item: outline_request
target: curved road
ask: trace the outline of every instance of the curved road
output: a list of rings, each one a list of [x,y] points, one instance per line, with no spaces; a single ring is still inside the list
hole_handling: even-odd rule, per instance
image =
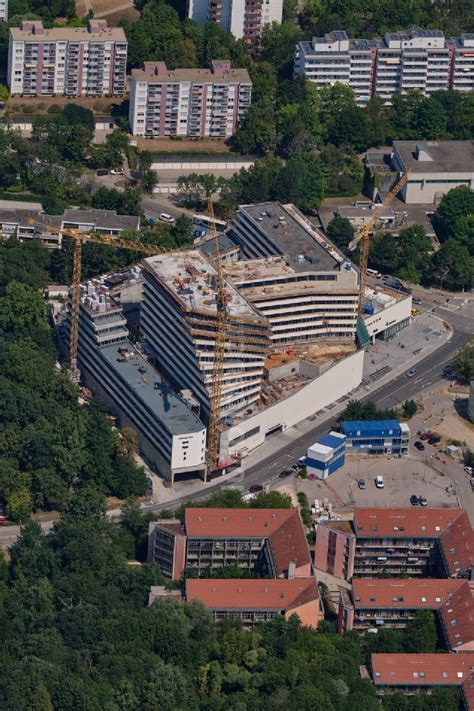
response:
[[[453,332],[451,339],[416,364],[417,374],[416,378],[408,379],[405,372],[379,388],[368,393],[361,401],[372,400],[380,408],[388,408],[397,406],[406,399],[415,395],[427,387],[441,380],[444,367],[450,362],[466,338],[474,333],[474,313],[468,315],[436,307],[433,312],[452,326]],[[165,509],[176,508],[190,499],[197,500],[205,498],[218,489],[236,485],[245,489],[254,484],[266,484],[277,476],[279,472],[305,454],[309,446],[320,436],[335,426],[337,421],[337,416],[325,421],[278,450],[277,454],[270,456],[236,476],[230,481],[216,481],[215,485],[206,488],[202,491],[184,495],[171,501],[142,507],[147,511],[158,512]],[[20,530],[19,526],[10,526],[0,529],[0,545],[9,546],[16,540]],[[46,521],[41,524],[44,531],[49,531],[55,521]],[[120,513],[119,509],[107,512],[110,518],[117,517]]]

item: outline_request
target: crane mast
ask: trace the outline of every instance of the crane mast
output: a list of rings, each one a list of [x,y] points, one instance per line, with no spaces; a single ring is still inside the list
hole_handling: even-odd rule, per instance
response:
[[[380,206],[376,208],[371,218],[361,229],[351,243],[350,249],[355,249],[357,243],[361,243],[359,264],[360,276],[359,290],[358,313],[359,318],[363,317],[365,290],[367,279],[367,271],[369,251],[370,236],[370,232],[387,207],[389,206],[407,182],[412,172],[408,170],[391,189]]]

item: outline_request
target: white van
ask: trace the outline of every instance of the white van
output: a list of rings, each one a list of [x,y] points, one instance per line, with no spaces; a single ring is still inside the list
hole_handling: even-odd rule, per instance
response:
[[[382,475],[377,475],[376,479],[375,480],[375,484],[377,488],[384,488],[384,479]]]
[[[160,214],[159,217],[160,220],[169,224],[174,224],[175,222],[175,218],[174,218],[169,214],[164,212]]]
[[[366,272],[367,275],[372,277],[378,279],[382,278],[382,274],[378,271],[373,269],[368,268],[367,267]]]

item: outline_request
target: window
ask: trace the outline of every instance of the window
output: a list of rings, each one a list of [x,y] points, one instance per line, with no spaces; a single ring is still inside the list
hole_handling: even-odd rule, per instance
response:
[[[442,601],[440,597],[435,597],[435,601],[440,603]]]
[[[442,677],[446,679],[449,677],[448,672],[442,672]]]
[[[427,598],[425,597],[421,597],[421,602],[427,603],[425,602],[427,602]]]
[[[457,672],[457,678],[462,679],[463,677],[463,672]]]

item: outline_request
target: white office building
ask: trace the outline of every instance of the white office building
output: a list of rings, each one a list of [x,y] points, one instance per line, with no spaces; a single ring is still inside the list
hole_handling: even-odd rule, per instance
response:
[[[23,20],[20,27],[11,27],[9,37],[7,80],[11,95],[32,96],[61,95],[74,97],[79,96],[123,96],[126,90],[127,42],[123,28],[108,28],[106,20],[89,20],[87,27],[56,27],[46,30],[40,20]]]
[[[82,381],[108,404],[111,410],[117,417],[121,425],[133,428],[139,436],[141,450],[149,464],[165,479],[173,483],[179,475],[206,477],[206,429],[198,417],[175,392],[170,385],[145,357],[144,352],[133,345],[128,339],[128,331],[121,307],[110,298],[106,290],[95,282],[90,282],[81,288],[81,300],[78,351],[78,361]],[[70,328],[67,321],[66,332]]]
[[[446,39],[441,31],[413,29],[405,32],[386,34],[383,39],[349,39],[345,31],[332,32],[322,37],[315,37],[310,41],[298,43],[295,56],[295,76],[303,74],[318,86],[341,83],[354,89],[358,103],[363,104],[376,94],[389,103],[394,93],[405,93],[413,88],[427,95],[440,90],[453,89],[464,91],[472,91],[474,87],[474,34],[463,34],[460,38]]]
[[[133,69],[130,100],[129,119],[130,130],[133,135],[151,137],[172,136],[207,137],[224,138],[235,134],[238,124],[250,106],[252,93],[252,84],[246,69],[231,69],[230,60],[215,60],[212,64],[212,69],[184,69],[168,70],[164,62],[145,62],[144,69]]]
[[[143,261],[144,286],[141,319],[142,333],[155,355],[158,366],[178,390],[190,389],[200,405],[204,420],[209,416],[209,399],[212,391],[215,356],[217,307],[217,272],[210,262],[201,252],[193,250],[148,258]],[[227,312],[221,402],[221,415],[225,415],[244,410],[260,399],[264,362],[269,344],[268,322],[251,305],[230,282],[226,282],[226,304]]]
[[[337,248],[294,206],[274,202],[240,206],[230,228],[229,235],[241,248],[241,261],[224,265],[225,274],[270,324],[272,346],[278,348],[327,341],[354,343],[356,333],[359,284],[358,272]]]
[[[232,33],[236,38],[244,40],[249,46],[254,47],[258,46],[261,31],[264,26],[274,22],[281,23],[283,10],[283,0],[218,0],[188,0],[188,17],[202,26],[211,21],[218,23],[224,30]]]

